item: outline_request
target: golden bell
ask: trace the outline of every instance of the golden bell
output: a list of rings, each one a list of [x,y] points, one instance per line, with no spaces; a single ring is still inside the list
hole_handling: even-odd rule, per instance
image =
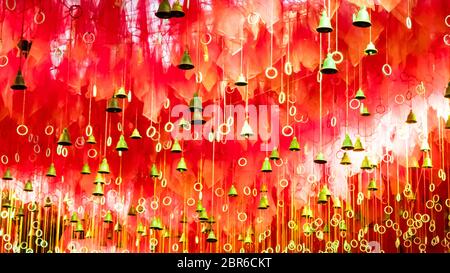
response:
[[[270,154],[269,159],[273,160],[277,160],[280,159],[279,152],[277,148],[278,147],[274,147]]]
[[[203,222],[208,220],[209,219],[205,208],[202,208],[204,209],[200,212],[199,216],[199,220]]]
[[[363,148],[362,143],[360,137],[361,136],[357,136],[357,138],[356,138],[353,151],[357,152],[362,151],[364,151],[364,146]]]
[[[322,74],[335,74],[338,72],[335,61],[333,58],[331,53],[328,53],[327,56],[323,62],[323,63],[320,70]]]
[[[216,223],[215,219],[213,215],[212,215],[208,218],[207,223],[212,224]]]
[[[187,49],[186,49],[183,54],[180,64],[178,66],[179,69],[186,70],[190,70],[194,68],[194,64],[193,66],[192,61]]]
[[[118,222],[117,222],[114,227],[114,231],[117,232],[121,232],[122,230],[122,225]]]
[[[340,164],[343,165],[351,165],[351,160],[348,154],[346,153],[348,152],[344,152],[344,153],[341,159]]]
[[[202,200],[200,198],[197,203],[196,210],[197,214],[198,213],[202,212],[204,208],[202,204]]]
[[[268,192],[268,189],[267,184],[262,184],[261,187],[260,192],[265,193],[263,192]]]
[[[366,106],[362,104],[361,105],[360,112],[361,116],[370,116],[370,113],[367,107],[368,106]]]
[[[206,240],[207,242],[212,243],[217,242],[217,239],[213,230],[214,229],[211,229]]]
[[[233,184],[232,184],[228,193],[228,196],[231,197],[237,197],[238,195],[237,190]]]
[[[165,230],[163,233],[163,238],[170,238],[170,234],[168,230]]]
[[[145,230],[143,225],[140,221],[136,228],[136,232],[139,234],[142,234]]]
[[[65,146],[71,146],[72,144],[71,142],[69,133],[67,128],[64,128],[57,143],[58,145]]]
[[[91,174],[91,171],[88,163],[85,163],[82,168],[81,173],[82,174],[87,175]]]
[[[261,170],[263,172],[272,172],[272,169],[271,164],[268,157],[266,157],[263,163]]]
[[[137,128],[135,128],[132,133],[130,137],[132,139],[141,139],[142,137],[139,132]]]
[[[112,223],[113,221],[113,219],[111,211],[108,210],[104,218],[104,222],[107,223]]]
[[[370,161],[367,155],[366,155],[363,160],[361,164],[361,167],[360,168],[364,170],[368,170],[372,169],[371,166]]]
[[[375,179],[371,179],[368,185],[368,190],[371,191],[377,191],[378,189],[376,182],[376,180]]]
[[[364,28],[369,27],[371,26],[371,22],[369,14],[365,6],[362,6],[358,12],[357,14],[353,14],[353,25],[355,26]]]
[[[154,229],[154,230],[158,229],[158,221],[156,217],[153,217],[153,218],[150,225],[150,229]]]
[[[78,220],[77,223],[76,227],[74,231],[77,232],[84,232],[84,229],[82,224],[80,220]]]
[[[247,119],[243,121],[245,122],[244,123],[240,133],[240,135],[246,138],[250,137],[250,136],[254,135],[254,134]]]
[[[5,208],[10,208],[12,207],[11,202],[12,201],[8,198],[2,198],[2,207]]]
[[[5,171],[3,176],[2,179],[5,180],[13,180],[13,179],[9,166]]]
[[[120,136],[118,143],[117,141],[116,150],[119,151],[126,151],[128,150],[128,146],[126,142],[123,134],[121,135]]]
[[[267,209],[269,207],[268,202],[268,200],[267,195],[262,195],[260,199],[260,200],[259,204],[258,209]]]
[[[242,234],[240,233],[239,232],[238,239],[236,240],[240,241],[244,241],[244,238]],[[251,238],[250,239],[251,241]]]
[[[17,212],[16,215],[16,216],[20,217],[23,217],[24,215],[24,208],[23,207],[19,207]]]
[[[310,224],[307,224],[303,226],[303,230],[304,234],[308,236],[312,234],[313,232],[313,231]]]
[[[187,223],[188,221],[187,216],[185,215],[183,215],[180,220],[180,223]]]
[[[333,31],[333,30],[330,19],[327,14],[326,10],[323,10],[322,13],[319,23],[319,24],[316,29],[317,32],[322,33],[328,33]]]
[[[108,162],[106,158],[107,157],[103,158],[98,170],[98,174],[99,173],[109,174],[110,172],[110,170]]]
[[[102,196],[104,195],[103,184],[99,183],[97,183],[96,185],[95,183],[95,188],[93,193],[92,194],[92,195],[97,196]]]
[[[333,199],[333,208],[338,209],[340,209],[342,207],[341,202],[339,198],[340,197],[336,197],[334,198]]]
[[[253,243],[251,235],[247,233],[244,240],[243,239],[244,244],[251,244]]]
[[[339,225],[340,232],[341,231],[347,231],[347,227],[345,221],[343,220],[342,219]]]
[[[325,164],[327,162],[325,158],[323,153],[321,152],[319,152],[316,156],[314,160],[314,163],[319,164]]]
[[[24,78],[23,77],[22,72],[23,71],[19,70],[16,75],[14,82],[10,87],[13,90],[24,90],[28,87],[25,84]]]
[[[323,233],[329,233],[330,231],[329,225],[327,224],[325,224],[323,229]]]
[[[92,133],[88,138],[86,142],[90,144],[95,144],[97,143],[94,135]]]
[[[173,3],[172,8],[170,12],[171,17],[173,17],[180,18],[185,16],[185,11],[184,13],[182,5],[178,0]]]
[[[171,9],[170,4],[168,0],[162,0],[159,5],[157,12],[155,12],[155,14],[158,18],[163,19],[169,19],[171,16]]]
[[[189,129],[189,125],[190,126],[189,122],[182,117],[181,118],[179,122],[179,124],[180,128]]]
[[[378,51],[375,46],[372,42],[369,42],[369,43],[364,51],[366,55],[370,56],[375,55],[379,52]]]
[[[56,177],[56,170],[54,164],[55,163],[51,163],[46,174],[47,177]]]
[[[313,213],[310,207],[308,206],[310,205],[305,205],[302,210],[301,217],[307,218],[311,218],[313,217]]]
[[[425,152],[425,154],[422,165],[422,168],[432,168],[432,161],[428,153],[429,152]]]
[[[364,100],[366,97],[362,89],[360,88],[359,88],[356,93],[355,95],[355,99],[360,100]]]
[[[449,80],[444,96],[446,98],[450,98],[450,82]]]
[[[78,221],[78,216],[76,211],[74,211],[71,216],[70,222],[73,223],[77,223]]]
[[[150,177],[154,178],[159,177],[160,174],[157,168],[155,163],[153,163],[151,170]]]
[[[135,206],[131,205],[130,205],[128,213],[128,216],[136,216],[137,214],[137,212]]]
[[[24,190],[24,191],[31,192],[33,191],[33,186],[31,181],[29,180],[25,183]]]
[[[422,142],[420,150],[424,152],[430,151],[430,147],[428,141],[429,140],[424,139],[426,140],[422,140],[424,141]]]
[[[328,199],[327,200],[327,196],[323,189],[319,192],[318,199],[318,204],[323,204],[327,203]]]
[[[104,184],[105,184],[105,180],[104,176],[100,173],[98,173],[97,172],[96,177],[94,181],[94,184],[99,184],[97,183]]]
[[[176,170],[178,170],[180,172],[187,171],[187,168],[186,163],[184,157],[181,157],[180,161],[178,162]]]
[[[419,168],[419,163],[416,157],[413,156],[409,161],[410,164],[409,165],[410,168],[417,169]]]
[[[417,123],[416,115],[413,113],[412,109],[411,109],[407,117],[406,123],[410,124]]]
[[[193,111],[198,110],[202,111],[203,110],[201,97],[198,96],[198,92],[195,92],[192,99],[190,100],[189,104],[189,108],[191,112],[195,112]]]
[[[124,87],[120,87],[114,95],[114,97],[121,99],[124,99],[128,97],[128,96],[126,92]]]
[[[181,153],[182,151],[181,145],[180,145],[178,140],[176,139],[175,139],[172,146],[171,151],[173,153]]]
[[[248,83],[244,75],[241,73],[238,77],[238,78],[235,83],[236,86],[247,86],[248,84]]]
[[[294,136],[290,143],[289,150],[294,151],[298,151],[300,150],[300,146],[298,140],[297,141],[297,137]]]
[[[108,100],[108,105],[106,109],[107,112],[114,113],[118,113],[122,111],[122,109],[119,105],[119,102],[117,98],[113,96],[112,98]]]
[[[202,112],[198,110],[195,110],[193,113],[192,117],[191,124],[203,124],[207,122],[203,119],[203,117]]]
[[[343,150],[353,150],[354,147],[350,138],[348,134],[345,134],[344,140],[342,145],[341,148]]]

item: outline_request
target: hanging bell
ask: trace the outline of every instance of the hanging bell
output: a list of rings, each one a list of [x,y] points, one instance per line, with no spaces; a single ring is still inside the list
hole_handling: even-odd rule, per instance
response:
[[[91,174],[91,171],[89,166],[88,163],[85,163],[82,168],[81,173],[82,174],[87,175]]]
[[[124,87],[120,87],[114,95],[114,97],[121,99],[124,99],[128,97],[128,96],[126,92]]]
[[[356,138],[353,151],[357,152],[362,151],[364,151],[364,146],[363,148],[362,143],[360,137],[361,136],[357,136],[357,138]]]
[[[272,172],[272,169],[271,164],[268,157],[267,156],[264,160],[261,170],[263,172]]]
[[[5,180],[13,180],[13,179],[9,166],[5,171],[3,176],[2,179]]]
[[[204,208],[202,204],[202,200],[200,198],[197,203],[196,210],[197,214],[198,213],[202,212]]]
[[[300,150],[300,146],[298,140],[297,141],[297,137],[294,136],[290,143],[289,150],[294,151],[298,151]]]
[[[80,219],[79,221],[78,219],[76,227],[74,231],[79,233],[84,232],[84,230],[83,226]]]
[[[341,147],[342,150],[353,150],[354,148],[354,147],[350,138],[348,134],[346,132],[343,143]]]
[[[269,159],[273,160],[277,160],[280,159],[279,152],[277,148],[278,147],[274,147],[270,154]]]
[[[195,125],[198,124],[203,124],[207,122],[203,119],[203,117],[202,112],[198,110],[197,110],[193,112],[191,123]]]
[[[342,231],[347,231],[347,227],[345,221],[343,220],[342,219],[339,225],[339,230]]]
[[[69,133],[67,128],[64,128],[57,143],[58,145],[65,146],[71,146],[72,144],[71,142]]]
[[[375,179],[371,179],[368,185],[368,190],[371,191],[377,191],[378,189],[376,182],[376,180]]]
[[[449,80],[444,96],[446,98],[450,98],[450,82]]]
[[[311,235],[313,232],[313,231],[310,224],[307,224],[303,226],[303,233],[307,236]]]
[[[128,146],[126,142],[123,134],[121,135],[120,136],[118,143],[117,141],[116,150],[119,151],[126,151],[128,150]]]
[[[180,172],[187,171],[187,168],[186,163],[184,157],[181,157],[180,161],[178,162],[176,170]]]
[[[432,168],[432,162],[431,158],[428,153],[429,152],[425,152],[425,154],[422,165],[422,168]]]
[[[157,168],[155,163],[153,163],[151,170],[150,177],[155,178],[159,177],[160,174]]]
[[[346,153],[348,152],[344,152],[344,153],[341,159],[340,164],[343,165],[351,165],[351,160],[348,154]]]
[[[11,202],[12,201],[8,198],[3,198],[2,201],[2,207],[5,208],[10,208],[12,207]]]
[[[121,232],[122,230],[122,225],[118,222],[117,222],[114,227],[114,231],[117,232]]]
[[[122,111],[122,109],[120,108],[118,99],[114,96],[112,98],[108,100],[108,105],[106,109],[107,112],[114,113],[118,113]]]
[[[92,133],[89,137],[88,135],[88,138],[86,142],[90,144],[95,144],[97,143],[94,135]]]
[[[410,164],[409,167],[414,169],[418,169],[419,167],[419,163],[416,157],[412,156],[410,160],[409,159]]]
[[[128,216],[136,216],[137,214],[137,212],[135,206],[131,205],[130,205],[128,213]]]
[[[103,196],[104,194],[103,184],[99,183],[96,183],[95,186],[94,190],[92,194],[95,196]]]
[[[260,199],[260,200],[259,204],[258,209],[267,209],[269,207],[267,195],[262,195]]]
[[[21,70],[18,71],[13,84],[12,84],[10,88],[13,90],[24,90],[28,87],[25,84],[25,83]]]
[[[333,58],[331,53],[328,53],[327,56],[323,62],[323,63],[320,70],[322,74],[335,74],[338,72],[335,61]]]
[[[103,158],[98,170],[98,174],[99,173],[109,174],[110,172],[110,170],[108,162],[106,158],[107,157]]]
[[[94,181],[94,184],[99,184],[97,183],[104,184],[105,184],[105,180],[104,176],[100,173],[98,173],[97,172],[96,177]]]
[[[181,128],[186,129],[189,129],[189,125],[190,126],[189,122],[182,117],[179,122],[180,129]]]
[[[233,184],[232,184],[229,190],[228,195],[230,197],[237,197],[238,195],[237,190]]]
[[[200,213],[199,216],[199,220],[203,222],[207,221],[209,219],[207,213],[206,209],[204,207],[203,209]]]
[[[158,18],[163,19],[169,19],[171,16],[171,9],[170,4],[168,0],[162,0],[159,5],[157,12],[155,12],[155,14]]]
[[[245,245],[246,244],[251,244],[253,243],[252,239],[251,234],[249,234],[247,233],[243,241]]]
[[[339,198],[340,197],[336,197],[334,198],[333,199],[333,208],[336,209],[340,209],[342,206],[341,202]]]
[[[173,153],[181,153],[182,151],[181,145],[180,145],[178,140],[176,139],[175,139],[172,146],[171,151]]]
[[[78,221],[78,216],[76,211],[74,211],[71,216],[70,222],[73,223],[77,223]]]
[[[56,170],[54,164],[55,163],[51,163],[46,174],[47,177],[56,177]]]
[[[132,139],[141,139],[142,137],[139,132],[137,128],[135,128],[132,133],[130,137]]]
[[[170,238],[170,234],[168,230],[164,230],[163,234],[163,238]]]
[[[447,120],[446,119],[445,129],[450,129],[450,115],[449,113]]]
[[[321,152],[319,152],[316,156],[314,160],[314,163],[319,164],[325,164],[327,162],[325,158],[323,153]]]
[[[330,231],[329,225],[327,224],[325,224],[323,229],[323,233],[329,233]]]
[[[322,13],[319,23],[319,24],[316,29],[317,32],[322,33],[328,33],[333,31],[333,30],[330,19],[328,15],[326,10],[323,10]]]
[[[26,180],[28,181],[26,182],[24,187],[24,191],[28,192],[32,192],[33,190],[33,186],[31,181],[30,180]]]
[[[318,204],[326,204],[328,200],[327,197],[327,196],[323,189],[319,192],[318,200]]]
[[[241,232],[240,234],[239,232],[238,239],[236,240],[240,241],[244,241],[244,237]],[[251,238],[250,239],[251,241]]]
[[[260,191],[261,193],[268,192],[268,189],[267,184],[262,184],[261,187]]]
[[[353,25],[355,26],[364,28],[369,27],[371,26],[371,22],[369,14],[365,6],[362,6],[358,12],[357,14],[353,14]]]
[[[362,104],[361,105],[360,112],[361,116],[370,116],[370,113],[367,107],[368,106],[366,106]]]
[[[184,13],[182,5],[178,0],[173,3],[170,13],[171,17],[173,17],[180,18],[185,16],[185,11]]]
[[[150,229],[154,229],[154,230],[158,229],[158,221],[157,217],[153,217],[153,218],[150,225]]]
[[[107,223],[112,223],[113,221],[113,219],[111,211],[108,210],[104,218],[104,222]]]
[[[19,207],[17,212],[16,215],[16,216],[21,217],[25,216],[24,215],[24,209],[21,205],[21,207]]]
[[[206,240],[206,241],[210,243],[213,243],[217,242],[217,239],[213,230],[214,229],[211,229]]]
[[[422,142],[420,150],[424,152],[430,151],[430,147],[427,139],[424,139],[426,140],[422,140],[424,141]]]
[[[363,160],[361,164],[361,167],[360,168],[364,170],[368,170],[372,169],[371,166],[370,161],[367,155],[366,155]]]
[[[136,232],[139,234],[141,234],[145,232],[145,229],[142,223],[141,222],[137,225],[136,230]]]
[[[208,223],[212,225],[212,224],[216,223],[215,219],[213,215],[212,215],[208,218],[207,223]]]
[[[241,73],[238,77],[238,78],[235,83],[236,86],[247,86],[248,84],[248,83],[244,75]]]
[[[251,127],[250,126],[249,121],[248,123],[248,119],[245,119],[244,122],[243,126],[240,133],[241,136],[247,138],[253,135],[254,134]]]
[[[417,121],[416,116],[412,110],[413,109],[411,109],[407,117],[406,123],[408,124],[412,124],[417,123]]]
[[[370,56],[375,55],[379,52],[378,51],[375,46],[372,42],[369,42],[369,43],[364,51],[366,55]]]
[[[309,205],[305,205],[302,210],[301,217],[306,218],[311,218],[313,217],[313,213]]]
[[[196,110],[202,111],[203,109],[202,105],[202,101],[201,97],[198,96],[198,92],[195,92],[192,99],[190,100],[189,104],[189,108],[191,112],[194,112]]]
[[[180,64],[178,66],[179,69],[186,70],[190,70],[194,68],[194,64],[193,66],[192,61],[187,49],[186,49],[183,54]]]
[[[360,100],[364,100],[366,97],[362,89],[360,88],[359,88],[356,93],[355,95],[355,99]]]

